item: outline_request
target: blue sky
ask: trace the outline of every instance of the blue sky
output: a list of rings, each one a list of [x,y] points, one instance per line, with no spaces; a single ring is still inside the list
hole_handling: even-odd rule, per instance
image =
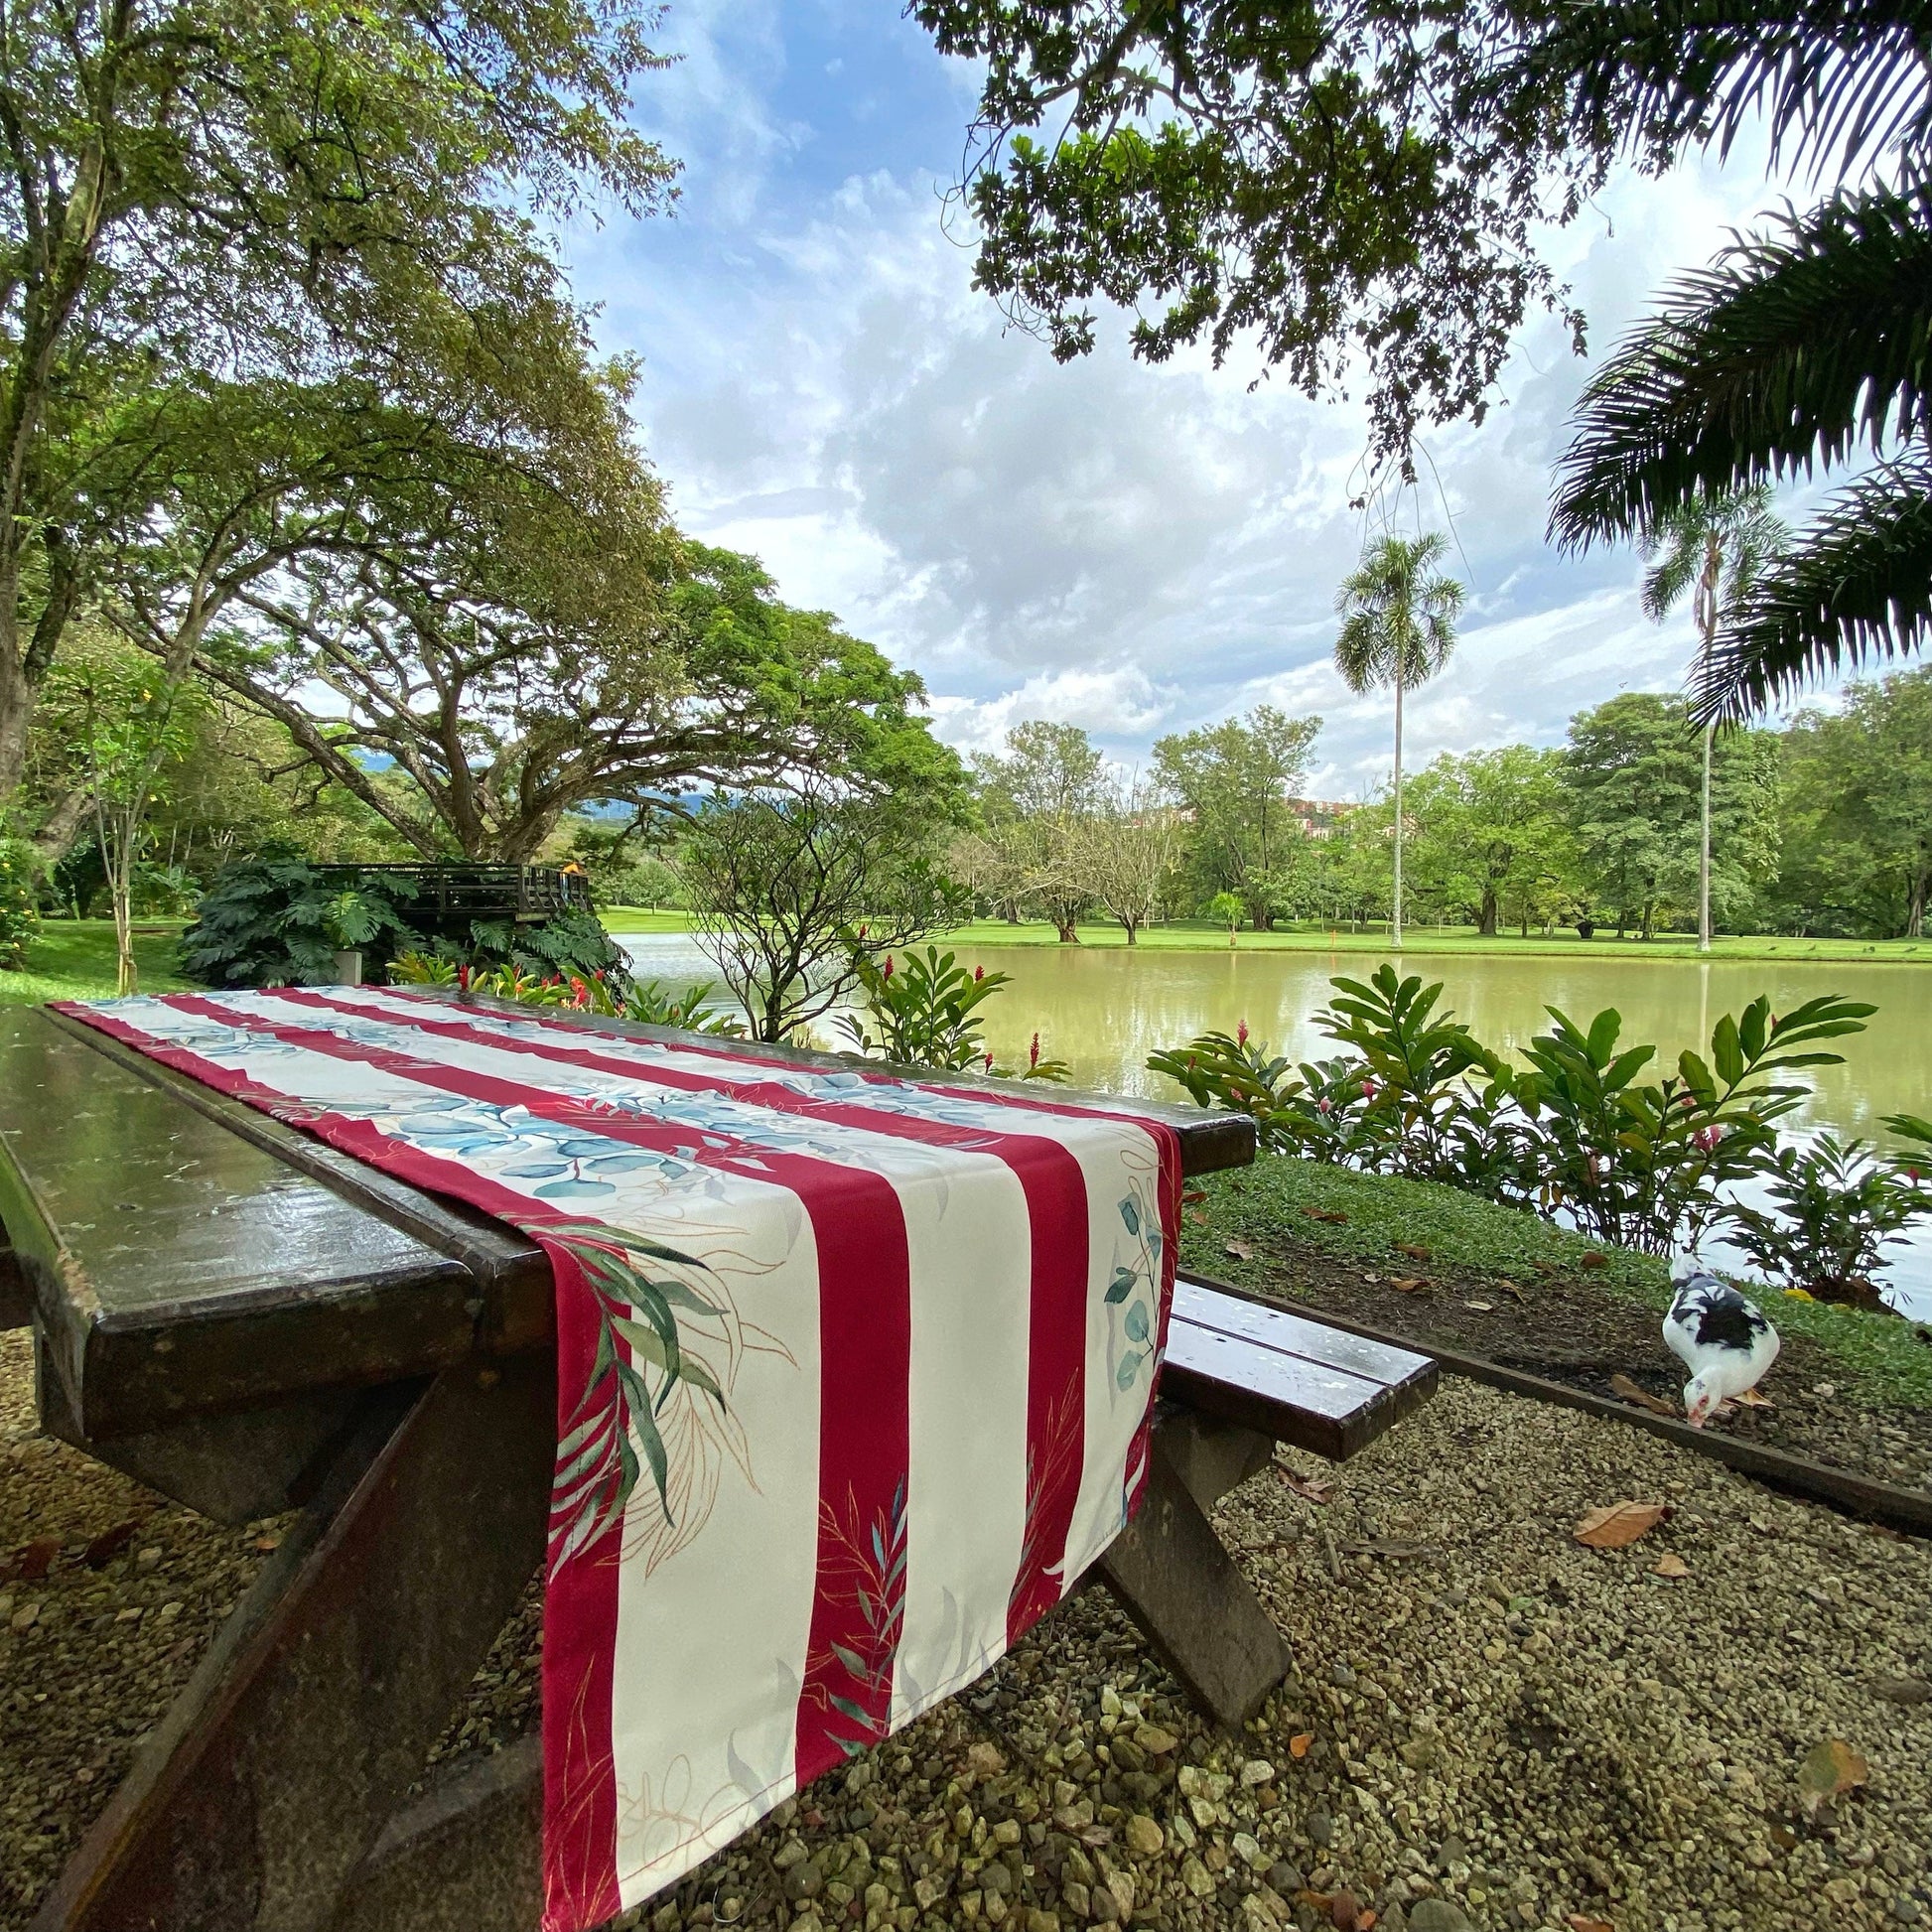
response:
[[[1092,356],[1061,366],[970,289],[971,253],[941,211],[976,96],[972,69],[943,60],[889,0],[710,0],[671,9],[657,42],[680,63],[640,84],[635,117],[686,164],[674,217],[574,229],[564,249],[604,348],[643,357],[637,424],[686,529],[762,557],[788,602],[827,609],[927,680],[940,735],[977,750],[1028,716],[1076,722],[1130,766],[1157,737],[1268,701],[1324,718],[1310,785],[1318,795],[1357,797],[1387,774],[1387,700],[1350,696],[1330,668],[1333,587],[1359,555],[1364,526],[1347,507],[1365,439],[1362,413],[1192,355],[1154,370],[1130,360],[1114,328]],[[1571,712],[1627,688],[1675,688],[1691,653],[1689,620],[1652,626],[1636,608],[1639,561],[1627,551],[1562,560],[1542,542],[1551,465],[1587,369],[1553,320],[1527,327],[1487,423],[1432,433],[1427,448],[1441,483],[1419,504],[1425,525],[1453,525],[1470,594],[1455,662],[1409,709],[1409,759],[1524,739],[1554,744]],[[1549,251],[1582,298],[1598,350],[1614,342],[1673,271],[1703,264],[1732,227],[1778,199],[1757,166],[1684,170],[1663,183],[1621,179]]]

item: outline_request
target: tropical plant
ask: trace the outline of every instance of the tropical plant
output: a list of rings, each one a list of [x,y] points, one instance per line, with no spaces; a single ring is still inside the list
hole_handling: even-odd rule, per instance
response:
[[[1244,899],[1233,892],[1223,891],[1214,895],[1202,907],[1203,915],[1227,929],[1229,949],[1237,948],[1240,925],[1246,910]]]
[[[39,930],[40,919],[37,904],[42,869],[33,846],[25,840],[0,835],[0,970],[20,970],[25,967],[27,947]]]
[[[1622,1019],[1607,1008],[1583,1029],[1552,1006],[1553,1031],[1535,1038],[1526,1052],[1530,1067],[1514,1079],[1515,1096],[1535,1127],[1538,1187],[1543,1199],[1599,1239],[1664,1255],[1678,1246],[1694,1248],[1725,1208],[1722,1190],[1763,1172],[1776,1147],[1775,1122],[1801,1105],[1808,1089],[1782,1076],[1810,1067],[1842,1063],[1842,1054],[1816,1050],[1821,1041],[1860,1032],[1872,1006],[1823,994],[1781,1016],[1772,1016],[1767,995],[1754,1000],[1737,1019],[1725,1014],[1712,1031],[1709,1060],[1688,1048],[1681,1052],[1676,1073],[1646,1084],[1636,1077],[1656,1055],[1655,1045],[1618,1046]]]
[[[1463,588],[1459,582],[1433,570],[1448,549],[1445,537],[1433,532],[1409,540],[1389,533],[1374,542],[1336,594],[1335,606],[1344,620],[1335,644],[1335,663],[1348,686],[1358,694],[1387,685],[1394,692],[1394,857],[1391,946],[1399,951],[1402,943],[1403,771],[1402,760],[1404,694],[1442,670],[1454,646],[1454,621],[1461,608]]]
[[[1368,983],[1337,977],[1333,1006],[1317,1018],[1322,1030],[1353,1052],[1294,1069],[1247,1036],[1210,1034],[1150,1057],[1150,1068],[1174,1078],[1197,1104],[1229,1106],[1254,1116],[1265,1148],[1442,1181],[1566,1220],[1594,1238],[1663,1254],[1696,1243],[1728,1212],[1736,1184],[1777,1172],[1777,1124],[1807,1092],[1788,1075],[1841,1060],[1820,1043],[1861,1031],[1871,1006],[1823,995],[1777,1018],[1763,997],[1713,1030],[1710,1061],[1687,1049],[1673,1074],[1648,1084],[1636,1077],[1655,1056],[1654,1045],[1619,1046],[1620,1015],[1605,1009],[1585,1030],[1551,1007],[1552,1031],[1531,1042],[1525,1066],[1511,1066],[1438,1007],[1442,990],[1384,965]],[[1918,1127],[1932,1147],[1932,1125],[1900,1117],[1888,1123],[1909,1141]]]
[[[1699,633],[1701,658],[1714,652],[1721,622],[1727,613],[1740,609],[1765,567],[1775,558],[1785,538],[1785,525],[1770,509],[1770,488],[1761,484],[1714,498],[1700,496],[1676,504],[1662,513],[1641,539],[1644,557],[1653,561],[1642,583],[1644,614],[1661,622],[1689,594]],[[1709,952],[1713,935],[1711,894],[1712,781],[1716,720],[1704,723],[1701,806],[1698,926],[1700,951]]]
[[[1315,1025],[1339,1045],[1354,1048],[1354,1065],[1367,1105],[1365,1112],[1392,1151],[1392,1165],[1416,1178],[1448,1178],[1449,1169],[1466,1169],[1470,1150],[1458,1142],[1457,1127],[1471,1089],[1470,1075],[1480,1074],[1488,1085],[1507,1084],[1508,1072],[1501,1059],[1476,1040],[1466,1026],[1436,1010],[1444,987],[1439,983],[1425,988],[1419,975],[1399,978],[1393,966],[1384,963],[1366,982],[1343,976],[1330,980],[1337,996],[1315,1018]]]
[[[1068,1063],[1045,1056],[1042,1052],[1039,1033],[1035,1031],[1031,1037],[1027,1064],[1023,1068],[997,1064],[992,1053],[984,1055],[985,1070],[996,1078],[1045,1081],[1056,1084],[1066,1083],[1072,1075]]]
[[[1761,1179],[1772,1210],[1740,1202],[1726,1209],[1728,1239],[1762,1272],[1818,1299],[1875,1309],[1884,1305],[1873,1281],[1885,1247],[1902,1239],[1908,1226],[1927,1212],[1928,1202],[1920,1189],[1860,1140],[1845,1142],[1823,1133],[1807,1146],[1780,1148]]]
[[[1659,528],[1666,516],[1786,479],[1841,467],[1867,446],[1880,460],[1835,496],[1732,605],[1699,662],[1693,688],[1699,722],[1745,717],[1827,670],[1920,648],[1932,626],[1932,448],[1925,347],[1932,325],[1932,180],[1926,176],[1932,88],[1923,55],[1924,13],[1917,0],[1885,0],[1874,9],[1829,10],[1799,0],[1728,20],[1704,54],[1676,45],[1656,83],[1679,100],[1678,125],[1693,139],[1700,92],[1767,101],[1773,139],[1811,148],[1821,168],[1836,141],[1851,155],[1889,149],[1898,177],[1836,193],[1808,211],[1790,210],[1667,290],[1661,309],[1623,342],[1585,391],[1557,481],[1550,532],[1566,550]],[[1662,20],[1637,27],[1632,9],[1612,8],[1647,49],[1661,51]],[[1628,51],[1603,49],[1604,66],[1622,65]]]
[[[347,893],[359,901],[358,927],[367,934],[360,943],[371,978],[379,977],[396,951],[421,948],[402,910],[417,890],[408,878],[377,870],[358,872],[345,882],[340,871],[322,872],[292,846],[272,844],[256,855],[223,868],[203,896],[196,920],[181,935],[181,965],[186,977],[213,986],[251,986],[320,983],[333,979],[336,942],[328,929],[332,910]]]
[[[856,1051],[903,1064],[962,1071],[985,1060],[982,1004],[1010,983],[1010,976],[976,967],[969,973],[953,954],[928,945],[923,952],[906,952],[900,965],[891,954],[877,962],[863,955],[856,963],[864,1011],[839,1016],[838,1028]]]

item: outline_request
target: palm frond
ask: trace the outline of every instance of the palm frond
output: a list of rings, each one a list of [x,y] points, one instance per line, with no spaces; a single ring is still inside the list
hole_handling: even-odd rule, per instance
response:
[[[1555,78],[1569,90],[1573,126],[1590,129],[1604,145],[1620,133],[1623,147],[1651,168],[1666,168],[1691,148],[1713,146],[1726,153],[1743,127],[1761,117],[1769,130],[1774,165],[1811,166],[1814,180],[1830,172],[1843,179],[1890,152],[1923,150],[1932,134],[1932,5],[1926,0],[1566,0],[1527,52],[1525,68],[1536,83]]]
[[[1916,651],[1932,640],[1932,456],[1917,455],[1872,471],[1836,495],[1795,544],[1765,568],[1742,601],[1730,612],[1710,655],[1700,663],[1692,685],[1696,721],[1738,720],[1794,693],[1801,684],[1833,670]]]
[[[1664,310],[1625,341],[1588,386],[1578,408],[1574,440],[1560,464],[1549,533],[1565,550],[1654,527],[1676,505],[1841,460],[1860,442],[1907,441],[1932,426],[1932,185],[1833,199],[1802,216],[1788,212],[1774,232],[1739,239],[1707,270],[1674,284]]]

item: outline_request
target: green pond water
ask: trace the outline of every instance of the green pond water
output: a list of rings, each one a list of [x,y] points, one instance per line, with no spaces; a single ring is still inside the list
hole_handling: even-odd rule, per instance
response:
[[[1442,1004],[1499,1050],[1520,1049],[1546,1023],[1545,1007],[1555,1004],[1583,1023],[1612,1005],[1622,1014],[1624,1043],[1656,1042],[1666,1066],[1685,1045],[1705,1046],[1716,1020],[1767,992],[1777,1013],[1827,992],[1874,1004],[1865,1032],[1839,1043],[1846,1063],[1810,1071],[1811,1097],[1792,1122],[1798,1129],[1876,1137],[1882,1115],[1903,1111],[1932,1115],[1932,968],[1901,964],[1660,961],[1409,955],[1400,969],[1445,984]],[[1256,1037],[1300,1060],[1333,1050],[1311,1022],[1329,998],[1332,974],[1366,977],[1379,961],[1372,955],[1268,951],[986,946],[963,949],[962,957],[1008,973],[1014,983],[995,1002],[988,1035],[1004,1061],[1022,1057],[1036,1028],[1045,1053],[1068,1062],[1080,1085],[1124,1094],[1177,1098],[1173,1085],[1146,1069],[1148,1054],[1213,1027],[1231,1032],[1244,1020]],[[1891,1276],[1896,1299],[1932,1315],[1932,1231],[1896,1253]],[[689,939],[628,941],[640,971],[710,973]]]

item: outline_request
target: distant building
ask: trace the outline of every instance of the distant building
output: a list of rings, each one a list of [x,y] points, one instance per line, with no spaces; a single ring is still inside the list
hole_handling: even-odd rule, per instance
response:
[[[1342,819],[1356,808],[1354,802],[1292,798],[1287,803],[1304,833],[1311,839],[1322,839],[1332,835]]]

